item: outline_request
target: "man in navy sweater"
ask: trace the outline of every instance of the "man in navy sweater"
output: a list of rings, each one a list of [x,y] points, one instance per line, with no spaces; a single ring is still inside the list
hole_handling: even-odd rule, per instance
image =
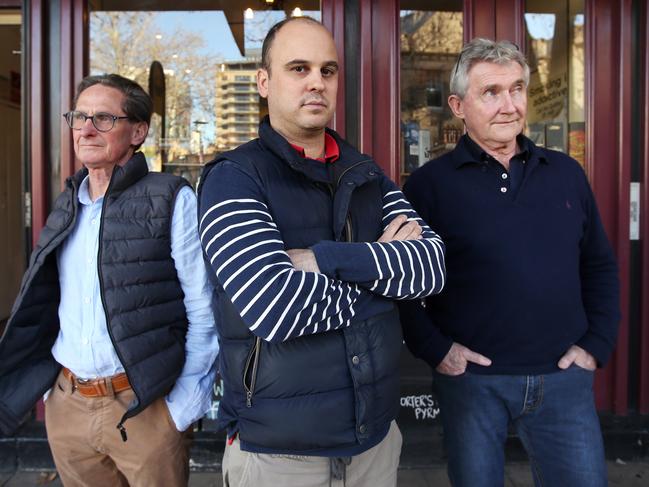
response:
[[[417,302],[404,303],[401,309],[406,343],[415,355],[427,361],[434,370],[434,383],[440,403],[449,462],[449,476],[454,486],[503,486],[504,447],[509,425],[514,426],[530,457],[536,485],[600,487],[607,483],[601,434],[592,391],[593,371],[607,362],[615,343],[619,316],[619,294],[616,264],[586,177],[578,163],[564,154],[535,146],[522,132],[525,124],[529,68],[521,52],[511,43],[475,39],[463,48],[451,78],[449,104],[454,114],[465,122],[466,132],[454,150],[412,173],[403,191],[421,217],[442,236],[446,244],[448,281],[443,293],[425,300],[425,308]]]
[[[394,420],[399,408],[399,353],[403,339],[394,299],[418,299],[440,291],[444,282],[443,242],[417,215],[398,189],[368,155],[361,154],[326,127],[334,114],[339,70],[335,45],[330,34],[317,20],[293,17],[272,27],[262,46],[262,66],[257,75],[258,93],[268,100],[269,116],[260,123],[259,138],[221,156],[206,167],[199,190],[200,237],[216,290],[219,315],[220,369],[225,389],[217,417],[229,436],[223,459],[224,486],[353,486],[395,487],[402,438]]]

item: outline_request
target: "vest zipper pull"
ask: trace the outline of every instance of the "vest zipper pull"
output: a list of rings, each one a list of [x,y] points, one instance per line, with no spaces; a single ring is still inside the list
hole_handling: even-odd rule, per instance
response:
[[[123,442],[126,442],[127,440],[127,433],[125,427],[123,426],[123,422],[121,422],[117,425],[117,429],[119,429]]]

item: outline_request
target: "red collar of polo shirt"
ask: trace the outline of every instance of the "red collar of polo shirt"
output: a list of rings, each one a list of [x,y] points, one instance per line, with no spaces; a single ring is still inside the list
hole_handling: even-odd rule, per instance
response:
[[[313,159],[322,162],[333,163],[338,159],[340,154],[338,145],[334,138],[330,134],[325,132],[325,144],[324,151],[325,153],[323,158],[319,158]],[[302,158],[306,158],[304,148],[293,144],[290,144],[298,153]]]

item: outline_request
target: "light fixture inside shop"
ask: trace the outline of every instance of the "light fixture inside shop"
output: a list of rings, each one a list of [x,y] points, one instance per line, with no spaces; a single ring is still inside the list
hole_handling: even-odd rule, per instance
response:
[[[248,19],[252,19],[255,11],[272,10],[285,10],[288,14],[289,10],[289,5],[285,6],[284,0],[259,0],[254,1],[247,0],[254,5],[244,10],[244,18]],[[303,15],[301,7],[296,7],[291,11],[293,16],[301,16]]]
[[[254,19],[255,15],[255,11],[279,11],[284,10],[284,0],[257,0],[256,4],[254,5],[255,9],[251,7],[246,8],[243,12],[244,20],[250,20]],[[295,7],[291,12],[291,17],[302,17],[304,14],[300,7]],[[287,15],[289,10],[286,10]]]

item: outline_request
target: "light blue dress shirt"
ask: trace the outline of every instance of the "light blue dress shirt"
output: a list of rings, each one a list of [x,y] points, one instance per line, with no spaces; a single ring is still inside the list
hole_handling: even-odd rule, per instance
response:
[[[59,309],[60,330],[52,350],[55,359],[81,379],[111,376],[124,371],[108,333],[105,313],[101,302],[97,263],[100,224],[103,196],[92,201],[89,194],[89,181],[87,176],[79,187],[78,197],[80,204],[75,228],[58,249],[57,256],[61,294]],[[182,372],[165,400],[178,431],[183,431],[209,410],[219,348],[211,301],[212,289],[206,274],[197,227],[196,197],[190,187],[183,187],[176,197],[171,225],[171,253],[184,295],[184,303],[189,323],[186,339],[186,359]]]

